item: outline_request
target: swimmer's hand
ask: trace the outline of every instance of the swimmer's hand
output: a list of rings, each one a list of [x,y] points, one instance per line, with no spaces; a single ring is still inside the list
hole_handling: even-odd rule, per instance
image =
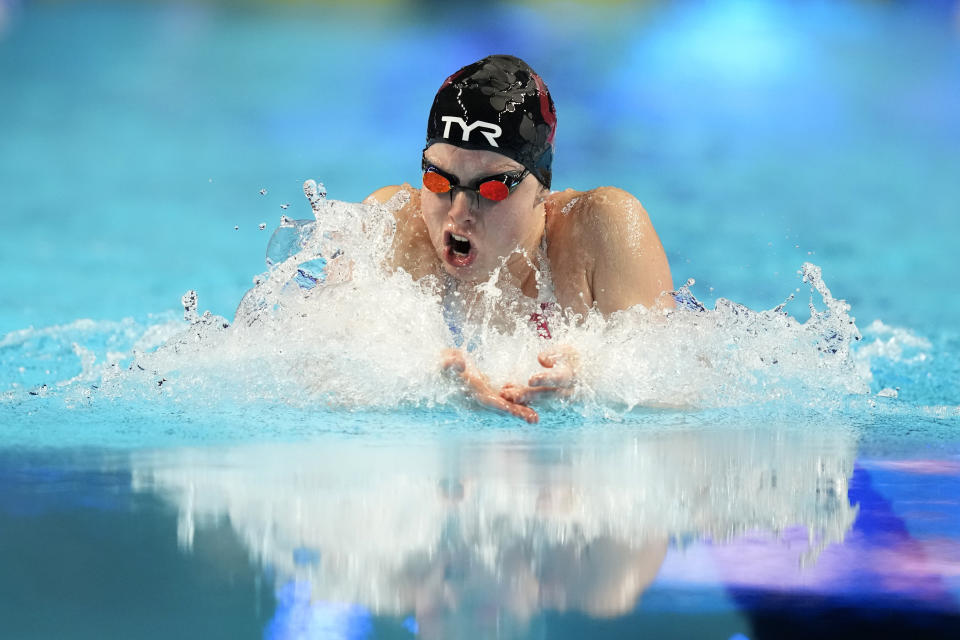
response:
[[[461,349],[447,349],[442,353],[441,364],[441,370],[458,375],[464,386],[465,392],[481,405],[505,412],[525,420],[529,423],[537,423],[540,417],[533,409],[503,397],[492,388],[484,375],[478,371],[471,359]]]
[[[538,356],[538,361],[546,370],[531,376],[527,385],[506,384],[500,390],[500,397],[506,401],[520,405],[526,405],[539,396],[546,394],[552,394],[556,396],[566,396],[571,393],[576,382],[576,372],[579,362],[579,356],[573,348],[567,345],[561,345],[541,352]]]

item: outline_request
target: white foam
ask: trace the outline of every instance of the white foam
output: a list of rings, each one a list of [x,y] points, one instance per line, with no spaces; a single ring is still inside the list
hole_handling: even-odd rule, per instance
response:
[[[185,296],[186,322],[164,320],[148,327],[124,322],[115,329],[127,333],[127,348],[111,348],[91,359],[80,339],[76,348],[83,361],[80,374],[61,378],[68,384],[100,382],[98,394],[113,397],[158,394],[209,404],[270,400],[301,406],[370,407],[430,406],[463,401],[457,384],[439,373],[439,355],[453,340],[444,311],[444,284],[428,277],[417,283],[405,271],[390,272],[383,265],[394,234],[393,209],[403,204],[401,194],[385,205],[316,200],[317,221],[299,227],[292,257],[276,259],[242,300],[234,320],[200,312],[195,293]],[[810,319],[800,323],[782,309],[755,311],[721,298],[712,310],[703,310],[686,285],[680,292],[691,304],[665,314],[637,306],[605,319],[595,312],[582,319],[554,314],[549,323],[553,341],[542,340],[528,320],[529,302],[494,278],[479,286],[484,292],[461,330],[475,360],[495,385],[524,381],[540,369],[535,355],[551,345],[570,344],[580,355],[579,382],[567,403],[584,414],[616,415],[637,407],[724,407],[790,399],[813,406],[834,403],[848,394],[867,393],[870,379],[869,359],[854,357],[852,346],[860,337],[846,303],[831,296],[816,265],[806,263],[798,274],[811,290]],[[895,332],[885,343],[874,342],[871,353],[895,344],[923,345],[915,339]],[[515,308],[516,322],[505,327],[496,317],[506,308]],[[26,339],[22,331],[0,339],[0,347]],[[89,330],[84,321],[76,322],[73,330]]]
[[[932,346],[929,340],[907,329],[889,326],[878,320],[874,320],[864,331],[864,338],[874,338],[862,346],[858,351],[858,356],[867,360],[875,360],[884,359],[892,362],[908,364],[922,363],[929,359]]]
[[[301,227],[295,254],[274,263],[240,303],[234,321],[198,312],[196,297],[186,300],[188,324],[165,322],[143,329],[131,351],[114,351],[112,357],[134,355],[128,368],[101,361],[97,370],[87,357],[82,374],[67,382],[88,381],[101,375],[100,393],[115,396],[147,391],[210,402],[271,399],[301,406],[320,404],[347,407],[429,406],[461,400],[457,385],[439,373],[439,352],[453,342],[444,314],[443,283],[427,278],[417,283],[404,271],[390,272],[382,266],[394,233],[392,209],[403,204],[399,196],[386,205],[318,201],[316,223]],[[485,291],[462,331],[475,359],[494,384],[524,381],[540,369],[535,356],[544,348],[564,342],[580,353],[579,383],[568,402],[584,413],[619,413],[640,406],[719,407],[793,398],[814,405],[854,393],[866,393],[870,375],[867,361],[853,357],[851,346],[860,336],[844,302],[833,298],[815,265],[804,264],[799,276],[811,286],[811,317],[802,323],[781,310],[755,311],[721,298],[713,310],[678,309],[668,313],[651,312],[640,306],[604,318],[595,312],[582,319],[554,316],[551,321],[552,342],[542,340],[528,321],[520,295],[493,278],[480,286]],[[506,328],[493,317],[509,306],[518,308],[516,325]],[[310,289],[302,287],[307,268],[318,283]],[[686,286],[681,293],[698,305]],[[11,333],[4,342],[18,339]]]

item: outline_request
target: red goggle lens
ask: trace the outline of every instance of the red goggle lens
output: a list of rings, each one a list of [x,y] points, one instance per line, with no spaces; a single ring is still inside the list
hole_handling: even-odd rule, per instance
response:
[[[450,181],[441,175],[433,171],[428,171],[423,174],[423,185],[430,191],[434,193],[445,193],[450,191],[451,187]]]
[[[502,182],[492,180],[482,183],[479,187],[479,191],[480,195],[489,200],[498,202],[504,200],[509,196],[510,192],[507,186]]]

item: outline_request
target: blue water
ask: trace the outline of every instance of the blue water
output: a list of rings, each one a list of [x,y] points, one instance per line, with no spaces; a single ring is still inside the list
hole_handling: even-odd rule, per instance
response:
[[[951,637],[960,622],[960,332],[960,267],[951,246],[960,233],[960,14],[954,3],[662,3],[642,7],[503,4],[479,11],[433,3],[363,7],[196,3],[25,3],[0,0],[0,376],[0,619],[9,637],[625,637],[849,637],[856,632]],[[554,186],[583,189],[612,183],[637,195],[648,209],[669,256],[676,286],[694,278],[693,293],[710,309],[720,297],[763,311],[797,293],[789,312],[803,322],[810,293],[796,273],[806,261],[818,265],[834,297],[847,300],[863,338],[854,348],[870,371],[866,393],[844,394],[806,369],[796,387],[769,382],[785,399],[673,409],[581,404],[548,407],[536,428],[428,394],[405,402],[305,403],[298,391],[264,381],[238,402],[232,359],[143,376],[107,396],[101,365],[115,359],[124,369],[183,329],[181,295],[195,289],[202,309],[228,319],[263,266],[266,244],[281,215],[310,217],[300,186],[307,177],[324,181],[332,199],[355,202],[385,183],[416,182],[427,107],[443,76],[492,51],[525,57],[549,83],[560,115]],[[349,351],[342,368],[366,362]]]

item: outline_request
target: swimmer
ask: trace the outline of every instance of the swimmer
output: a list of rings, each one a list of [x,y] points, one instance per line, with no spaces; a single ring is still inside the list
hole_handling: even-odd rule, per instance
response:
[[[481,293],[475,286],[487,282],[496,271],[529,302],[531,322],[542,337],[550,338],[548,322],[550,312],[584,315],[593,308],[605,315],[637,305],[653,308],[672,308],[672,279],[664,250],[645,209],[635,197],[616,187],[600,187],[586,191],[550,191],[557,115],[545,82],[523,61],[510,55],[493,55],[464,67],[445,80],[435,96],[428,120],[426,143],[422,156],[422,187],[416,189],[407,184],[384,187],[371,194],[367,200],[385,203],[401,190],[410,195],[406,204],[395,213],[397,225],[390,267],[404,270],[417,279],[431,275],[459,286],[468,309]],[[579,356],[570,346],[558,345],[544,350],[537,359],[543,370],[523,383],[494,388],[463,349],[448,349],[442,354],[442,368],[459,376],[471,396],[481,404],[536,423],[538,416],[529,403],[543,394],[567,394],[575,382]]]

